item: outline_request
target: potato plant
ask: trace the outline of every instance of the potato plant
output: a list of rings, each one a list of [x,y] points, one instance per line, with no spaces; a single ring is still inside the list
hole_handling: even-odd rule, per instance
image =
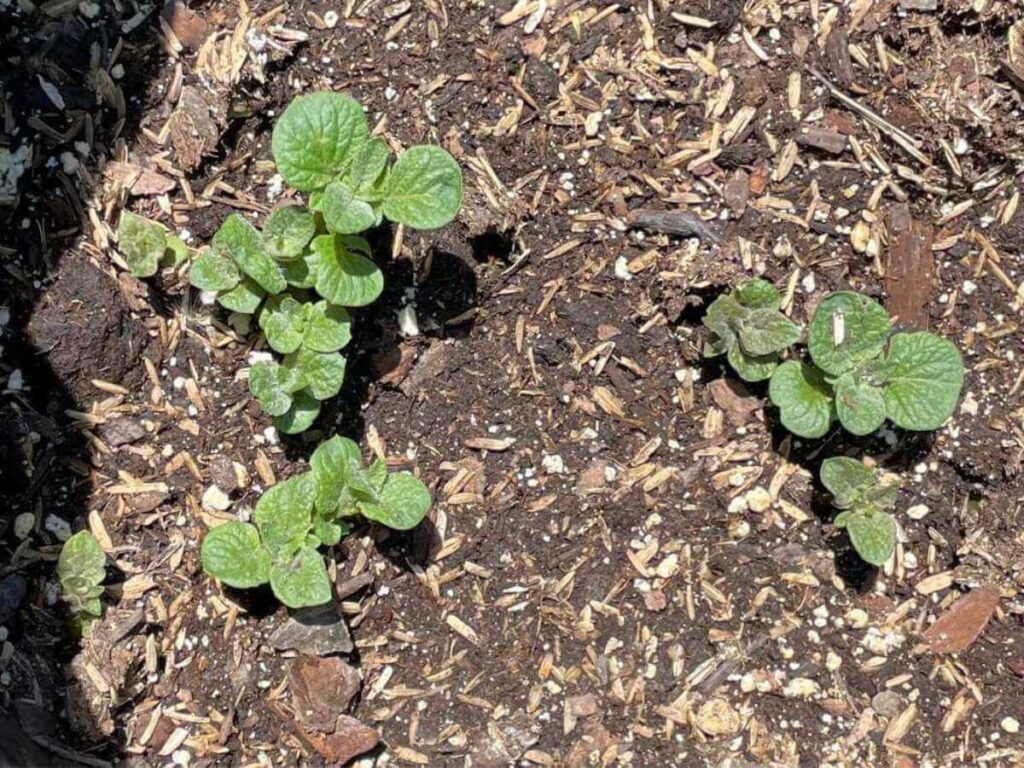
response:
[[[162,267],[176,267],[187,261],[190,256],[188,248],[183,241],[162,225],[138,215],[126,211],[121,214],[117,231],[118,248],[132,275],[140,278],[151,277]]]
[[[889,315],[877,301],[856,292],[842,291],[827,295],[815,310],[806,333],[806,355],[793,354],[786,360],[787,350],[802,339],[801,329],[780,312],[781,298],[775,287],[762,279],[750,280],[718,298],[708,308],[703,323],[711,331],[703,352],[708,356],[724,355],[741,379],[752,382],[769,380],[768,393],[783,426],[797,436],[814,439],[825,436],[835,422],[855,436],[874,434],[887,420],[905,430],[926,431],[937,429],[953,414],[963,384],[964,368],[960,353],[951,341],[927,332],[893,332]],[[835,524],[848,530],[852,545],[866,562],[878,565],[888,560],[895,544],[895,520],[885,511],[895,503],[895,489],[878,485],[873,472],[855,459],[827,459],[822,466],[822,482],[832,493],[841,512]]]
[[[252,516],[253,523],[230,521],[213,528],[202,541],[201,558],[205,571],[233,588],[253,588],[269,583],[275,596],[291,608],[319,605],[331,600],[331,586],[319,547],[337,544],[350,530],[350,521],[359,516],[397,530],[411,529],[423,520],[432,502],[428,489],[412,473],[390,472],[380,459],[364,468],[357,443],[339,436],[322,443],[311,456],[309,471],[273,486],[260,497]]]
[[[104,590],[102,583],[105,578],[106,555],[95,538],[87,531],[80,531],[65,542],[60,553],[56,570],[62,596],[80,627],[85,631],[91,622],[100,618],[102,613],[101,596]]]
[[[347,367],[341,351],[351,338],[351,319],[346,309],[371,305],[383,291],[384,279],[366,240],[357,234],[388,220],[416,229],[434,229],[449,223],[460,210],[463,180],[458,164],[445,150],[435,146],[412,146],[393,161],[385,140],[371,136],[363,109],[354,99],[340,93],[321,92],[295,98],[274,127],[271,146],[277,168],[288,185],[308,195],[308,206],[288,205],[271,212],[260,231],[241,215],[229,215],[215,235],[210,248],[198,256],[190,268],[190,282],[212,301],[233,312],[255,315],[269,347],[281,356],[280,360],[256,362],[249,373],[250,390],[283,433],[306,431],[319,414],[321,402],[339,393]]]

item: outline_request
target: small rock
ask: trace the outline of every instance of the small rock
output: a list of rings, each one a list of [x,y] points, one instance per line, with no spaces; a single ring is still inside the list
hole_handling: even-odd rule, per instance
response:
[[[1000,598],[1000,590],[996,585],[983,584],[952,604],[922,636],[934,653],[955,653],[965,650],[981,635],[997,606]]]
[[[595,714],[599,711],[598,698],[592,693],[569,697],[567,700],[568,707],[571,713],[577,717],[587,717]]]
[[[210,485],[203,494],[201,501],[203,508],[211,510],[221,511],[225,511],[231,506],[231,501],[228,495],[216,485]]]
[[[323,658],[304,655],[291,660],[288,665],[289,682],[296,716],[303,727],[330,733],[339,715],[344,714],[353,698],[359,690],[361,683],[359,671],[338,657]]]
[[[542,465],[547,474],[563,474],[565,471],[565,467],[564,462],[561,456],[557,454],[551,454],[543,456]]]
[[[239,474],[236,470],[235,463],[225,456],[221,455],[211,459],[207,467],[211,479],[216,487],[223,490],[225,493],[230,494],[242,487],[240,480]]]
[[[576,490],[578,494],[583,495],[602,493],[607,489],[608,483],[606,471],[609,465],[605,462],[600,460],[594,460],[587,468],[580,472],[576,485]]]
[[[644,601],[646,609],[653,611],[662,611],[667,607],[668,603],[666,594],[661,590],[651,590],[644,593]]]
[[[749,176],[743,169],[736,169],[726,183],[723,192],[725,201],[734,215],[740,216],[744,213],[750,193],[750,183]]]
[[[905,705],[903,698],[897,692],[890,690],[884,690],[875,695],[872,699],[872,707],[876,713],[890,719],[897,717],[903,710]]]
[[[287,621],[270,636],[270,643],[276,650],[286,650],[293,649],[306,654],[320,656],[337,653],[350,653],[354,647],[347,625],[334,604],[329,603],[324,605],[294,610]]]
[[[746,499],[749,510],[760,513],[766,511],[771,507],[772,501],[771,495],[766,489],[761,486],[757,486],[746,493]]]
[[[797,677],[788,682],[783,691],[784,695],[791,698],[810,698],[815,695],[820,691],[820,686],[815,680],[803,677]]]
[[[23,512],[16,517],[14,523],[14,532],[17,539],[23,540],[29,536],[33,529],[36,521],[35,514],[31,512]]]
[[[379,742],[379,736],[376,730],[365,725],[358,720],[347,715],[339,715],[336,720],[330,733],[323,733],[313,730],[302,729],[302,733],[308,742],[330,763],[346,764],[353,758],[374,748]]]
[[[726,700],[719,698],[713,698],[702,704],[696,714],[695,723],[700,730],[709,736],[715,737],[720,736],[732,736],[739,732],[741,725],[739,715]]]
[[[929,507],[923,504],[917,504],[919,505],[914,505],[907,509],[906,513],[909,518],[916,520],[920,520],[929,514],[930,510]]]
[[[124,418],[119,418],[102,425],[98,430],[100,438],[109,446],[114,448],[133,443],[145,437],[146,433],[144,428],[135,420]]]
[[[1012,734],[1016,734],[1020,732],[1020,724],[1018,720],[1012,717],[1008,716],[1001,720],[1000,725],[1005,732]]]

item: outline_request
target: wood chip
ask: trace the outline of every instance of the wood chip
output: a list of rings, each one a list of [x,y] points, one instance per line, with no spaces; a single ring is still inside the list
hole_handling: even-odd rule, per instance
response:
[[[932,653],[957,653],[970,647],[982,633],[995,610],[1000,598],[1000,589],[992,584],[983,584],[959,599],[944,612],[935,623],[922,634]]]

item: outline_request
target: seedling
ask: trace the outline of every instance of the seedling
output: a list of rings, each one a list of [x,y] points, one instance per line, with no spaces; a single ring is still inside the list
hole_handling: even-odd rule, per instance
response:
[[[386,141],[371,136],[360,104],[344,94],[324,92],[297,97],[283,113],[273,132],[272,151],[279,171],[286,182],[309,195],[309,208],[292,204],[270,213],[261,232],[238,213],[228,217],[213,238],[212,247],[198,257],[190,270],[190,282],[228,311],[257,315],[269,347],[285,357],[280,363],[256,363],[250,373],[250,389],[283,433],[297,433],[309,428],[318,415],[321,402],[339,393],[345,375],[345,358],[339,353],[351,338],[351,320],[344,307],[362,307],[373,303],[383,291],[384,275],[373,260],[368,242],[356,234],[381,223],[385,218],[415,229],[435,229],[452,221],[462,202],[462,176],[458,165],[441,147],[417,146],[405,150],[393,164]],[[323,299],[309,298],[310,288]]]
[[[887,419],[907,430],[927,431],[939,428],[953,412],[963,384],[964,370],[959,350],[949,341],[928,332],[890,333],[890,319],[884,308],[874,300],[854,292],[836,292],[824,298],[815,311],[809,327],[808,349],[813,365],[793,360],[783,363],[773,372],[769,392],[772,402],[779,408],[782,424],[793,433],[806,438],[822,437],[836,418],[851,434],[866,435],[876,431]]]
[[[189,250],[183,241],[162,225],[126,211],[121,214],[117,232],[117,237],[119,249],[132,275],[140,278],[151,277],[163,266],[178,266],[189,259]]]
[[[210,530],[203,542],[200,555],[206,572],[235,588],[254,588],[269,582],[276,597],[292,609],[323,604],[331,599],[331,586],[319,547],[337,544],[350,530],[349,518],[358,515],[396,529],[410,529],[422,521],[432,503],[428,489],[410,473],[389,473],[384,463],[378,460],[364,470],[358,446],[350,440],[337,436],[319,446],[311,458],[311,471],[274,486],[261,496],[252,515],[253,524],[231,520]]]
[[[100,618],[102,611],[100,597],[105,589],[101,585],[105,577],[106,556],[96,539],[87,531],[81,531],[68,539],[62,547],[57,566],[57,574],[63,598],[82,628],[86,629],[91,622]]]
[[[834,506],[841,510],[833,522],[837,527],[846,529],[854,548],[863,560],[875,566],[881,566],[891,557],[896,541],[896,524],[892,516],[886,511],[895,506],[898,489],[897,481],[893,475],[883,475],[860,461],[847,457],[832,457],[822,463],[820,475],[822,482],[832,495]]]
[[[781,296],[775,287],[767,281],[755,278],[746,282],[732,292],[718,297],[709,307],[703,322],[712,332],[704,350],[705,356],[726,355],[729,363],[742,379],[752,382],[768,379],[779,364],[779,353],[799,340],[801,329],[780,311]]]

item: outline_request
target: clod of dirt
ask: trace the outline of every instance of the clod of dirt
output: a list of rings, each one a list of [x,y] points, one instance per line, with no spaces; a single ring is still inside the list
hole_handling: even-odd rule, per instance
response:
[[[140,362],[150,340],[142,324],[131,319],[128,305],[114,282],[79,254],[68,254],[62,262],[56,278],[38,303],[25,329],[26,339],[40,354],[44,354],[57,383],[79,404],[92,399],[96,393],[90,381],[97,378],[117,383],[131,389],[138,385],[143,374]]]
[[[212,152],[218,143],[221,131],[215,116],[222,110],[213,105],[202,91],[193,86],[186,86],[182,91],[178,104],[169,121],[171,143],[180,166],[192,171],[199,166],[204,156]]]
[[[976,588],[950,606],[929,629],[924,632],[923,637],[932,652],[939,653],[955,653],[965,650],[981,635],[997,606],[1000,598],[1000,591],[998,587],[990,584],[985,584]]]
[[[271,645],[278,650],[286,650],[293,649],[305,654],[320,656],[336,653],[350,653],[355,647],[344,619],[333,604],[293,610],[287,622],[270,636]]]
[[[528,57],[524,77],[524,85],[527,91],[539,104],[546,104],[557,98],[560,79],[557,72],[547,63],[535,57]]]
[[[379,736],[377,732],[356,719],[347,715],[339,715],[334,723],[332,732],[326,733],[303,729],[303,737],[330,763],[344,764],[355,757],[374,748],[379,743]]]
[[[359,671],[338,657],[323,658],[308,656],[301,656],[289,661],[288,673],[296,716],[303,727],[325,732],[332,731],[338,716],[345,713],[352,699],[359,690],[361,683]]]

